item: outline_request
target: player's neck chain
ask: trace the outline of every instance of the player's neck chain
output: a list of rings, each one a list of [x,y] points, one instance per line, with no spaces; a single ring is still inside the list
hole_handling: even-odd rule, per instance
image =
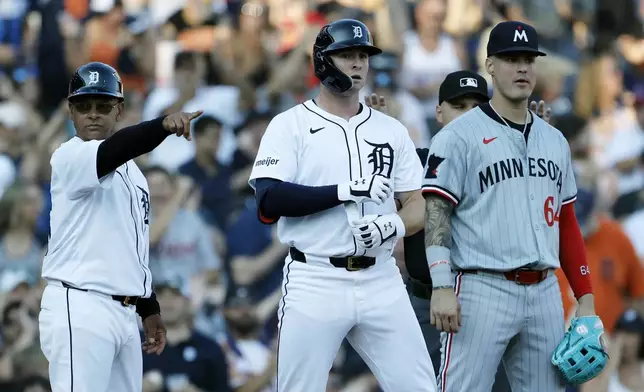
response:
[[[493,106],[491,102],[489,102],[489,105],[495,113],[503,122],[506,126],[512,130],[514,130],[507,122],[504,117],[499,114]],[[526,110],[525,122],[522,133],[525,138],[525,135],[529,120],[529,111]]]

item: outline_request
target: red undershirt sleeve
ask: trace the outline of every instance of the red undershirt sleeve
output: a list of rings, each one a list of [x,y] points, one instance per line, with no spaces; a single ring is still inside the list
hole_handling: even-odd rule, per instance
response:
[[[560,259],[561,267],[565,275],[576,298],[578,299],[584,295],[593,293],[589,267],[587,260],[584,240],[575,215],[574,206],[574,202],[562,205],[559,223],[560,235]]]

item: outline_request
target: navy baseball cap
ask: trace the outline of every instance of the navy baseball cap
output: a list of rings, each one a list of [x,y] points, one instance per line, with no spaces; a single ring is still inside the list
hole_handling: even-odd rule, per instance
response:
[[[534,27],[522,22],[514,21],[506,21],[498,24],[492,29],[487,46],[487,57],[500,54],[517,53],[531,53],[542,57],[547,55],[539,50],[538,35]]]
[[[250,292],[245,287],[240,287],[238,288],[229,290],[225,299],[224,303],[227,308],[235,308],[253,306],[255,302],[251,296]]]
[[[488,88],[486,80],[480,75],[472,71],[465,70],[461,71],[458,71],[448,74],[445,79],[441,84],[439,88],[439,104],[445,101],[450,101],[467,96],[479,98],[487,102],[490,98],[488,95]]]

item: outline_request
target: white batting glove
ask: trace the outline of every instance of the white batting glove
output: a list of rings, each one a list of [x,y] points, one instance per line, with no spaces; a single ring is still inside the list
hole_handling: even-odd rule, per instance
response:
[[[351,229],[358,246],[367,249],[371,249],[379,247],[390,240],[396,241],[400,238],[404,237],[405,233],[405,227],[403,221],[397,213],[383,215],[367,215],[360,219],[356,220],[350,222]]]
[[[391,180],[381,175],[371,175],[356,180],[338,185],[338,198],[342,201],[352,201],[358,203],[367,202],[373,202],[379,205],[385,202],[391,195],[393,191],[391,183]]]

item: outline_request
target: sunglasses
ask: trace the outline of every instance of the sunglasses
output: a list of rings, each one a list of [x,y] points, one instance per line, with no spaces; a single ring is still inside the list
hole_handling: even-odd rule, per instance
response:
[[[96,112],[102,115],[108,115],[119,102],[114,103],[110,102],[98,102],[94,103],[90,102],[78,102],[73,104],[74,109],[81,114],[87,114],[91,112],[92,108],[96,107]]]

